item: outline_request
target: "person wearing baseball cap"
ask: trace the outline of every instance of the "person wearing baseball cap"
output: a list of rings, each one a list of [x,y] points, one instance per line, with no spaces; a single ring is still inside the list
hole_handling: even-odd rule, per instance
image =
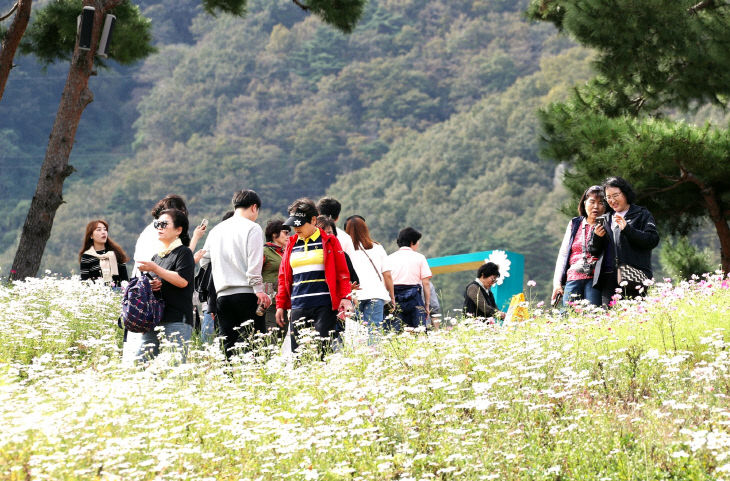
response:
[[[296,349],[299,325],[302,319],[304,325],[313,327],[324,342],[323,347],[337,339],[343,328],[337,317],[339,311],[344,312],[351,311],[352,307],[350,299],[350,278],[344,253],[336,236],[327,234],[316,226],[318,211],[313,201],[304,197],[293,202],[288,209],[289,217],[283,224],[292,227],[296,235],[290,237],[285,248],[279,273],[276,300],[276,322],[281,327],[285,327],[284,310],[291,309],[289,319],[292,335],[292,351]]]

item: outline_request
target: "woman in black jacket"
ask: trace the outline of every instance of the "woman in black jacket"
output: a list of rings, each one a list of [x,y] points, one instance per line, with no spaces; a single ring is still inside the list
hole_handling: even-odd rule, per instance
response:
[[[464,314],[478,318],[490,318],[503,320],[506,313],[499,311],[494,296],[491,291],[491,287],[495,284],[500,275],[498,266],[492,262],[488,262],[479,267],[477,274],[477,278],[467,285],[464,296]]]
[[[599,259],[594,276],[599,276],[603,304],[608,306],[619,285],[619,266],[630,266],[646,279],[651,279],[653,275],[651,264],[652,249],[656,247],[659,241],[659,237],[653,216],[646,208],[633,204],[636,196],[629,183],[621,177],[609,177],[603,182],[605,197],[613,212],[602,217],[603,221],[596,226],[589,247],[591,254]],[[620,282],[625,298],[645,294],[647,288],[639,282],[635,282],[625,279],[626,283]]]

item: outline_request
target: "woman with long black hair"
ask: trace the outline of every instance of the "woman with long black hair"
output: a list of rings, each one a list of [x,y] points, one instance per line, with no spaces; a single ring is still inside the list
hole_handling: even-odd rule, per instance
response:
[[[118,287],[122,281],[128,281],[128,276],[125,264],[129,259],[124,250],[109,237],[109,224],[104,220],[99,219],[89,222],[86,226],[83,245],[79,254],[81,280],[92,280],[101,279],[105,282],[109,282],[113,286]]]

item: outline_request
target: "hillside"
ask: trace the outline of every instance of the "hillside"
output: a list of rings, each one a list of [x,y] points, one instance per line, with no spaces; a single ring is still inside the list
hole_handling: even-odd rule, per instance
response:
[[[247,19],[205,16],[188,1],[168,15],[168,2],[144,2],[143,9],[155,22],[159,52],[131,71],[125,93],[94,107],[121,114],[115,126],[97,125],[111,146],[98,145],[87,154],[107,160],[112,149],[133,153],[97,169],[72,159],[80,171],[69,180],[42,266],[65,274],[74,271],[83,227],[88,220],[103,216],[111,222],[112,236],[128,250],[147,221],[147,211],[157,199],[172,191],[186,197],[195,223],[205,216],[214,221],[228,208],[231,192],[244,186],[257,190],[264,200],[265,216],[282,214],[289,202],[302,195],[317,197],[328,192],[342,198],[346,215],[357,212],[367,217],[376,238],[391,248],[398,229],[410,224],[425,232],[424,251],[429,256],[496,248],[507,249],[527,254],[527,277],[537,279],[544,294],[566,217],[557,211],[565,199],[561,189],[555,190],[555,165],[538,159],[535,108],[562,95],[573,83],[589,77],[586,52],[576,49],[549,26],[527,24],[522,15],[526,2],[480,1],[371,1],[357,30],[347,37],[294,9],[289,0],[250,2]],[[459,288],[462,277],[441,280],[451,297]],[[9,265],[14,248],[6,246],[0,265]],[[93,88],[104,92],[103,72]]]

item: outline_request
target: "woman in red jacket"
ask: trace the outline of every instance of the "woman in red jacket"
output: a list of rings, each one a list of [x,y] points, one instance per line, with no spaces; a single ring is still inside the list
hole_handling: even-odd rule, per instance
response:
[[[321,338],[335,340],[343,329],[337,317],[338,312],[350,311],[352,307],[350,300],[350,279],[344,252],[336,236],[327,234],[316,226],[317,210],[314,202],[308,199],[297,199],[288,209],[290,217],[284,224],[293,228],[296,235],[289,238],[279,270],[276,300],[276,320],[279,327],[284,327],[284,309],[291,309],[290,321],[293,335],[292,342],[292,350],[296,349],[296,341],[298,329],[301,324],[313,327]]]

